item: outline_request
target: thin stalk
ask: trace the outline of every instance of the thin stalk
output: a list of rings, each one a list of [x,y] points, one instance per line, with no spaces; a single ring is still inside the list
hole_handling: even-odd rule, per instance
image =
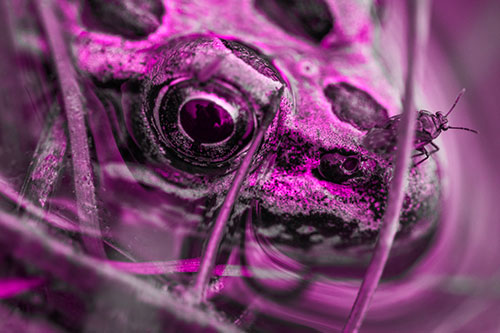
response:
[[[407,53],[407,74],[404,93],[402,118],[399,126],[398,141],[395,164],[394,175],[390,185],[387,208],[384,215],[378,240],[373,255],[351,311],[342,332],[358,332],[365,317],[368,307],[378,285],[390,252],[399,224],[399,218],[403,200],[405,187],[407,180],[409,167],[411,163],[411,154],[413,150],[414,135],[416,123],[416,113],[413,109],[414,79],[418,59],[419,45],[421,39],[419,35],[422,31],[418,26],[418,16],[423,8],[424,2],[420,0],[407,0],[408,20]]]
[[[64,128],[64,120],[61,114],[59,106],[56,104],[50,111],[36,149],[32,159],[28,174],[22,188],[19,199],[18,209],[21,208],[21,204],[24,199],[37,203],[40,207],[44,208],[47,201],[48,200],[59,177],[65,158],[67,142],[67,137]]]
[[[76,197],[80,224],[86,229],[94,229],[96,233],[100,231],[92,166],[90,159],[89,146],[85,121],[85,112],[83,104],[84,98],[77,80],[77,76],[72,63],[63,37],[64,29],[60,23],[60,18],[56,16],[53,0],[35,1],[40,14],[53,57],[59,80],[68,126],[71,149]],[[84,236],[82,238],[85,247],[90,254],[99,257],[105,257],[103,244],[99,238]]]
[[[194,259],[189,259],[166,261],[144,262],[129,262],[110,260],[102,261],[105,263],[110,265],[116,269],[127,273],[139,275],[161,275],[177,273],[189,273],[198,272],[200,263],[200,258],[192,258]],[[251,272],[238,265],[218,265],[214,267],[213,273],[215,276],[236,277],[253,277],[259,279],[274,279],[278,280],[293,279],[289,274],[274,269],[258,268],[252,267]]]
[[[264,118],[252,142],[248,151],[236,173],[234,179],[222,205],[216,218],[216,220],[200,265],[200,269],[192,290],[193,301],[196,303],[203,301],[210,276],[214,267],[216,257],[226,224],[230,216],[238,194],[245,179],[248,173],[255,154],[260,146],[266,131],[273,119],[278,109],[283,92],[283,87],[280,90],[272,95],[269,103],[264,111]]]
[[[86,230],[78,227],[75,222],[57,214],[50,212],[48,212],[43,208],[33,202],[28,198],[24,198],[20,193],[16,191],[10,183],[6,181],[4,176],[0,175],[0,198],[4,198],[9,201],[15,204],[18,208],[23,210],[25,215],[29,215],[28,217],[33,220],[37,220],[42,221],[46,224],[59,229],[72,232],[83,232],[83,233],[96,236],[94,230]]]

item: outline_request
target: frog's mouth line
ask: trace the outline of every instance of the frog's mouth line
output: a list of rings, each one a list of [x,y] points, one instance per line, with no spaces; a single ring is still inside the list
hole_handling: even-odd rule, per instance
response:
[[[259,203],[255,202],[246,212],[243,221],[242,226],[243,234],[241,238],[239,250],[239,258],[241,265],[243,271],[249,270],[251,266],[250,259],[257,257],[260,262],[266,262],[272,266],[282,267],[287,264],[281,260],[283,256],[272,256],[263,248],[267,245],[262,244],[256,237],[256,234],[251,230],[252,220],[254,220],[254,212]],[[292,285],[283,287],[283,283],[278,282],[281,288],[274,286],[267,286],[256,279],[250,274],[243,274],[243,278],[247,285],[256,292],[265,295],[270,298],[281,302],[285,300],[289,301],[298,298],[309,286],[313,280],[313,271],[311,266],[307,265],[301,265],[301,272],[294,272],[297,281],[292,282]],[[246,249],[247,239],[248,237],[252,244],[256,244],[250,249]]]
[[[269,256],[271,260],[276,262],[275,254],[283,256],[301,266],[309,267],[312,273],[322,274],[335,279],[362,279],[369,262],[378,233],[374,231],[364,232],[358,232],[354,223],[347,223],[337,216],[324,214],[293,216],[280,216],[273,213],[264,206],[256,199],[252,205],[251,218],[244,225],[250,230],[255,241],[257,249]],[[395,244],[383,275],[383,279],[391,279],[405,275],[424,257],[434,240],[435,230],[413,239],[402,239]],[[249,237],[247,232],[242,238]],[[322,234],[321,238],[313,236]]]

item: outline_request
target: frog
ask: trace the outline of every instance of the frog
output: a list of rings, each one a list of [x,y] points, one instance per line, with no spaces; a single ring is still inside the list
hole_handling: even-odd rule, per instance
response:
[[[268,264],[279,257],[283,264],[280,268],[294,272],[297,263],[316,273],[334,277],[361,278],[374,248],[383,218],[394,167],[392,159],[365,148],[363,141],[369,131],[401,112],[403,84],[399,70],[387,65],[376,42],[383,15],[383,1],[315,0],[307,1],[220,1],[210,0],[188,1],[57,1],[67,31],[68,47],[82,87],[103,235],[109,240],[107,252],[110,258],[157,262],[201,257],[216,216],[258,130],[271,111],[272,119],[240,191],[226,228],[218,262],[236,264],[251,263],[258,256],[276,256],[257,263]],[[395,243],[384,275],[386,279],[398,277],[416,264],[431,243],[441,217],[442,173],[437,154],[425,162],[411,167]],[[272,110],[268,107],[278,91],[282,91],[279,108]],[[252,288],[273,299],[271,288]],[[225,280],[225,289],[243,288]],[[257,245],[251,252],[244,247],[252,242]],[[181,277],[174,283],[182,283],[190,277]],[[55,196],[68,194],[60,189]],[[345,273],[338,268],[349,266]]]
[[[259,113],[274,91],[283,86],[286,90],[272,125],[266,135],[251,172],[241,191],[229,225],[228,239],[241,237],[241,217],[252,205],[255,209],[253,225],[257,235],[292,253],[303,252],[317,258],[332,251],[366,251],[376,239],[386,205],[388,188],[394,167],[392,161],[364,149],[362,139],[370,129],[401,111],[401,88],[389,79],[381,62],[372,55],[375,26],[373,11],[377,4],[369,2],[357,4],[349,12],[345,1],[312,1],[311,6],[302,8],[298,2],[285,6],[278,0],[272,5],[259,1],[221,4],[210,1],[156,3],[152,0],[142,5],[131,0],[129,10],[118,3],[105,9],[91,2],[67,10],[74,16],[72,49],[78,69],[94,81],[101,91],[112,91],[119,81],[120,88],[112,99],[123,123],[114,130],[121,132],[118,146],[134,145],[135,160],[151,167],[167,185],[183,189],[172,194],[187,202],[210,198],[200,230],[209,231],[216,209],[221,203],[239,164],[263,115]],[[439,218],[440,174],[437,159],[411,169],[404,204],[395,252],[400,244],[416,242],[434,229]],[[170,110],[182,110],[190,100],[192,107],[205,110],[208,104],[220,107],[219,113],[231,117],[228,133],[219,146],[206,138],[192,140],[193,133],[216,131],[212,128],[198,129],[194,119],[182,121],[176,113],[164,116]],[[129,22],[131,26],[109,23],[112,15],[120,15],[118,22]],[[222,121],[207,114],[204,121]],[[312,17],[318,21],[316,25],[306,20]],[[189,130],[185,129],[189,121],[194,122]],[[155,21],[155,30],[149,26]]]

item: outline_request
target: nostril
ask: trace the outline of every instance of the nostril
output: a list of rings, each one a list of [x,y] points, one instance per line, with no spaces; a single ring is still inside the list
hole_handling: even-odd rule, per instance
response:
[[[317,170],[322,179],[338,184],[341,184],[354,177],[354,173],[355,174],[359,166],[359,159],[355,156],[347,156],[337,153],[327,153],[322,156],[320,160],[320,164]]]
[[[355,157],[348,157],[350,158],[346,158],[344,162],[342,164],[343,169],[348,173],[351,174],[358,170],[359,163],[359,159]]]

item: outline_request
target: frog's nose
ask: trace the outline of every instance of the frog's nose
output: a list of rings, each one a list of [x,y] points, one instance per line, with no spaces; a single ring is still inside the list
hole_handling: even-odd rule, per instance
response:
[[[334,153],[328,153],[323,155],[320,159],[320,164],[317,171],[319,176],[323,179],[329,181],[333,183],[340,184],[344,183],[350,179],[354,178],[359,176],[359,169],[360,163],[359,158],[355,155],[346,155],[336,152]]]

